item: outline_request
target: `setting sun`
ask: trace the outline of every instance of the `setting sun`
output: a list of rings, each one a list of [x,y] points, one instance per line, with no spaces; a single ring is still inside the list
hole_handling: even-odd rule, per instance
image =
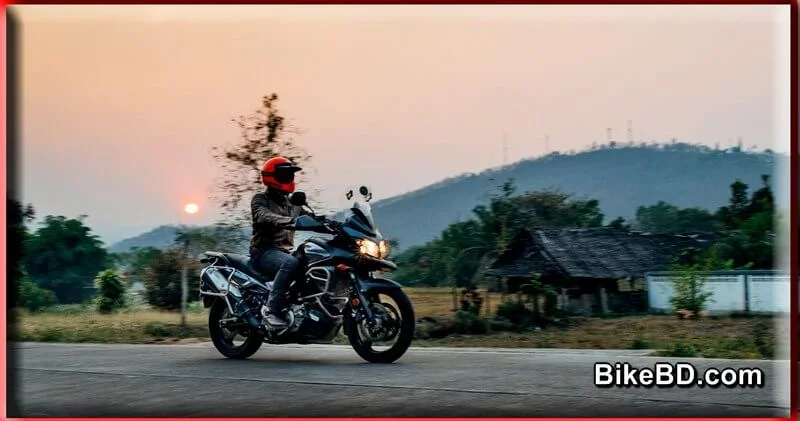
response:
[[[199,211],[199,207],[196,203],[190,203],[185,205],[184,210],[186,213],[193,214],[197,213]]]

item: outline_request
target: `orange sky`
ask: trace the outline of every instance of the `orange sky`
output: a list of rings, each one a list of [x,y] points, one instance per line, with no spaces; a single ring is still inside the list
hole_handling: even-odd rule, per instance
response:
[[[502,164],[502,131],[508,132],[509,162],[545,153],[544,135],[550,135],[550,150],[582,149],[595,141],[604,142],[608,126],[618,140],[626,141],[626,120],[633,120],[634,139],[665,142],[673,139],[729,146],[740,135],[746,145],[788,151],[789,6],[444,6],[10,6],[20,28],[22,172],[24,198],[42,214],[89,215],[88,224],[109,243],[179,219],[184,202],[194,200],[202,206],[196,222],[211,222],[217,214],[206,197],[216,171],[209,154],[210,147],[236,140],[238,133],[230,118],[253,111],[263,93],[279,92],[283,110],[305,132],[299,143],[315,155],[316,185],[326,190],[324,200],[335,205],[347,184],[369,181],[378,199],[405,192],[456,174]]]

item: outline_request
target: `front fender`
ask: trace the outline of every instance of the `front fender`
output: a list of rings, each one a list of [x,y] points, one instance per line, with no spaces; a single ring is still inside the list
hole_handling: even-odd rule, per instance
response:
[[[401,289],[404,287],[396,281],[387,278],[377,277],[373,277],[371,278],[363,278],[359,279],[362,290],[366,292],[373,290],[388,289]]]

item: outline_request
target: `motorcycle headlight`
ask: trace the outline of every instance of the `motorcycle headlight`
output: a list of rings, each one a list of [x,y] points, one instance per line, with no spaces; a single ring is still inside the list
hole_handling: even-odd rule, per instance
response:
[[[359,252],[366,255],[377,258],[380,258],[380,249],[378,244],[370,240],[363,239],[358,241]]]
[[[391,249],[391,248],[388,242],[384,240],[381,240],[378,245],[379,253],[381,258],[386,258],[390,255]]]

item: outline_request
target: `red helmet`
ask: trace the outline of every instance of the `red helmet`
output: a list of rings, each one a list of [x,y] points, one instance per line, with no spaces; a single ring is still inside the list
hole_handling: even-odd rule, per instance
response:
[[[296,166],[288,159],[280,156],[268,159],[261,168],[262,183],[266,186],[273,188],[286,193],[292,193],[295,189],[295,173],[303,169]]]

